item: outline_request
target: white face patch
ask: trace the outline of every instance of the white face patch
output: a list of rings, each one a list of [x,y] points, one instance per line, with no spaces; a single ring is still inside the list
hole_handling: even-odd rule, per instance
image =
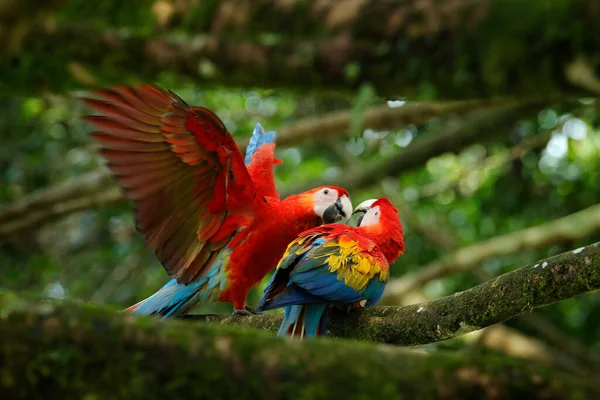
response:
[[[313,198],[315,214],[322,218],[325,212],[330,206],[335,205],[338,200],[340,201],[342,210],[346,217],[338,222],[346,222],[350,217],[352,213],[352,204],[349,198],[345,195],[339,196],[338,190],[329,188],[324,188],[314,193]]]
[[[375,225],[379,223],[380,215],[381,214],[379,206],[375,206],[377,207],[370,208],[364,215],[361,221],[359,226],[364,226]]]
[[[314,211],[318,216],[322,217],[326,209],[337,201],[338,197],[338,192],[336,189],[324,188],[314,193]]]

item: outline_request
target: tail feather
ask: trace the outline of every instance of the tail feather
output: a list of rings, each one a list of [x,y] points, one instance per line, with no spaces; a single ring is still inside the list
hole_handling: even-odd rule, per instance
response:
[[[188,285],[178,284],[176,280],[172,279],[155,293],[151,296],[125,309],[124,312],[145,315],[155,315],[162,316],[163,318],[180,316],[186,313],[194,307],[200,300],[200,295],[202,287],[206,282],[202,281],[194,282]]]
[[[164,286],[151,296],[131,306],[123,311],[137,314],[162,316],[162,318],[173,317],[178,317],[184,315],[196,306],[199,301],[205,302],[216,301],[224,290],[227,284],[227,275],[224,270],[223,266],[227,265],[231,251],[228,249],[221,251],[206,275],[203,278],[188,284],[178,283],[175,279],[169,280]]]
[[[245,160],[245,164],[248,165],[252,160],[253,155],[261,146],[265,144],[274,143],[276,139],[276,131],[271,131],[265,132],[263,127],[259,123],[255,123],[255,127],[246,150]]]
[[[282,323],[278,332],[278,336],[286,336],[298,337],[302,339],[305,337],[311,337],[322,336],[325,334],[326,320],[326,314],[327,304],[304,304],[302,305],[293,305],[285,307],[284,317]]]

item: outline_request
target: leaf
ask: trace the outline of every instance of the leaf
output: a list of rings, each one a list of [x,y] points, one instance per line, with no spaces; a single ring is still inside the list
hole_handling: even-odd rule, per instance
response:
[[[365,109],[372,104],[376,94],[373,85],[367,82],[361,85],[359,89],[358,94],[354,103],[352,112],[352,116],[350,121],[349,132],[349,137],[357,137],[361,135],[362,131],[361,127]]]

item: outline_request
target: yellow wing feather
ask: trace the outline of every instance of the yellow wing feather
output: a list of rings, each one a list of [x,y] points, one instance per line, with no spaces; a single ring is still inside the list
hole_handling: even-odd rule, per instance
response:
[[[328,265],[328,270],[332,273],[337,273],[337,280],[344,280],[345,285],[359,292],[365,289],[371,279],[379,273],[379,280],[385,283],[388,279],[388,271],[389,267],[386,261],[380,259],[370,252],[375,247],[372,243],[366,248],[353,239],[346,235],[342,235],[335,240],[331,240],[324,243],[309,255],[311,260],[324,259],[320,265]],[[300,237],[290,243],[276,268],[279,268],[290,261],[290,254],[301,255],[313,249],[314,240],[321,235],[316,233]]]
[[[388,277],[388,267],[365,251],[359,246],[358,242],[343,235],[337,242],[329,242],[324,244],[324,247],[336,247],[337,251],[333,250],[329,255],[327,262],[330,272],[338,272],[338,279],[344,279],[346,285],[357,291],[362,291],[373,277],[378,274],[381,281],[387,281]]]

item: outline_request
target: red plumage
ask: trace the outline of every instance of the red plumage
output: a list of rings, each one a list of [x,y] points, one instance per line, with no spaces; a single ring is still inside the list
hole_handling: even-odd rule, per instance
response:
[[[186,313],[198,300],[231,301],[238,310],[244,309],[247,292],[275,266],[289,242],[304,230],[320,225],[323,221],[325,207],[332,207],[349,194],[339,187],[318,188],[280,200],[274,181],[273,166],[281,162],[274,157],[274,143],[262,145],[253,155],[251,163],[246,167],[241,151],[217,114],[203,107],[190,107],[173,92],[152,85],[141,85],[132,87],[122,87],[96,92],[105,100],[85,99],[87,105],[106,115],[84,118],[99,130],[93,133],[115,178],[135,204],[136,226],[167,271],[176,282],[167,284],[155,296],[132,307],[129,311],[145,309],[144,314],[179,315]],[[192,286],[198,290],[181,300],[179,294],[190,291]]]

